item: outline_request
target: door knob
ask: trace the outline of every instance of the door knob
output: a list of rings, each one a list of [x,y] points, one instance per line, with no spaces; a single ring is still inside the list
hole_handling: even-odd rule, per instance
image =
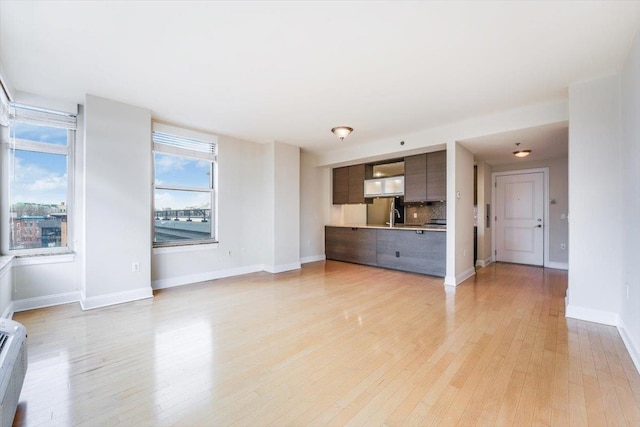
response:
[[[535,228],[542,228],[542,226],[543,225],[539,224],[535,226],[533,227]]]

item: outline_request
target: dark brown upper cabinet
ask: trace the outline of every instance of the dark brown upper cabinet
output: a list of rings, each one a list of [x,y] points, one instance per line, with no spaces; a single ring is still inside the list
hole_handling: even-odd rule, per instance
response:
[[[404,198],[405,202],[418,202],[446,200],[446,151],[435,152],[405,157],[405,194]]]
[[[421,154],[404,158],[405,178],[405,189],[404,202],[421,202],[427,200],[427,154]]]
[[[447,199],[447,160],[446,151],[437,151],[439,152],[428,153],[427,158],[427,201],[438,201]]]
[[[359,204],[372,202],[372,199],[365,199],[364,194],[364,183],[365,179],[370,178],[372,173],[372,165],[359,164],[345,167],[333,168],[333,204]]]

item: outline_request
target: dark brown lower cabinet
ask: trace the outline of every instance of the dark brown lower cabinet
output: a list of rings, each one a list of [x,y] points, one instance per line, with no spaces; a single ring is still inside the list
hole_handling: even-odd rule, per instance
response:
[[[327,259],[349,262],[374,266],[376,266],[376,230],[374,229],[351,227],[325,227],[325,253]]]
[[[430,275],[444,277],[446,270],[446,232],[421,230],[417,232],[413,230],[337,227],[325,226],[325,253],[327,259],[349,262]]]
[[[446,268],[446,232],[439,232],[404,230],[387,230],[377,229],[377,265],[381,267],[444,277]]]

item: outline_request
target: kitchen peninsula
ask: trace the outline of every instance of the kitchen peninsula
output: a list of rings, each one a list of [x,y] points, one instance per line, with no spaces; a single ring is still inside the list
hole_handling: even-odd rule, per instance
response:
[[[401,225],[390,227],[365,225],[357,226],[347,225],[339,226],[325,226],[325,249],[326,259],[355,263],[410,272],[425,274],[440,277],[444,277],[446,270],[446,228],[439,226],[429,226]]]

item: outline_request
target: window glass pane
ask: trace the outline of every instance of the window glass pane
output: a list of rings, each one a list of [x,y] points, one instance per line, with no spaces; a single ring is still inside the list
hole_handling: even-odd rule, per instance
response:
[[[155,186],[176,186],[207,189],[210,188],[210,182],[211,162],[206,160],[194,159],[179,156],[156,152],[154,153],[155,165]]]
[[[211,191],[189,191],[156,189],[154,193],[154,220],[155,224],[154,231],[154,242],[182,241],[211,239]]]
[[[68,130],[60,128],[15,122],[11,124],[12,132],[12,136],[18,139],[55,144],[56,145],[67,145],[67,136]]]
[[[67,246],[67,156],[63,155],[35,152],[20,150],[15,150],[10,157],[10,249],[25,249]]]

